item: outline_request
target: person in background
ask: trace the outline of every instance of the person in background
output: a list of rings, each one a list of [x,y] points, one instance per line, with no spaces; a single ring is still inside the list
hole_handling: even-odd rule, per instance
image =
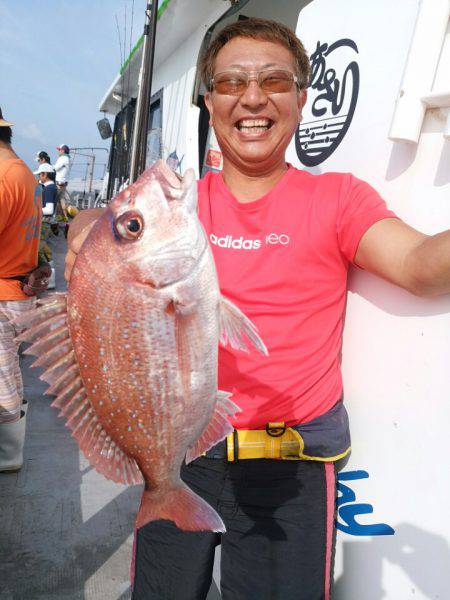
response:
[[[46,163],[51,164],[50,156],[49,156],[47,152],[43,151],[37,152],[35,160],[40,164]]]
[[[69,157],[70,151],[69,147],[65,144],[57,147],[58,153],[59,151],[59,156],[55,163],[54,167],[56,174],[56,182],[58,189],[64,192],[67,187],[68,183],[69,171],[70,165],[70,161]]]
[[[34,306],[34,295],[46,289],[51,272],[49,265],[38,266],[38,252],[41,218],[41,206],[35,193],[36,181],[26,164],[16,155],[11,146],[12,124],[4,119],[0,108],[0,472],[15,471],[21,468],[23,460],[23,450],[26,413],[22,410],[23,396],[23,387],[18,354],[18,345],[15,339],[20,330],[15,323],[15,318]]]
[[[54,180],[55,176],[55,170],[49,163],[44,162],[40,164],[39,169],[33,173],[38,176],[39,183],[41,184],[42,212],[43,216],[54,216],[57,204],[57,188]]]
[[[70,165],[70,158],[69,160],[70,148],[65,144],[57,147],[59,154],[54,166],[56,174],[56,184],[58,191],[58,202],[56,210],[56,218],[59,220],[68,221],[67,205],[65,197],[68,184],[68,180]],[[68,227],[66,226],[64,230],[65,237],[67,238]],[[53,231],[58,236],[58,232]]]
[[[51,166],[51,161],[50,157],[47,152],[43,151],[41,151],[36,154],[35,160],[41,165],[43,164],[47,164]],[[48,176],[52,182],[55,182],[56,178],[56,173],[53,166],[52,170],[48,172]],[[55,186],[56,188],[56,183]]]
[[[57,148],[59,155],[54,165],[56,177],[56,185],[58,192],[58,201],[56,207],[55,216],[58,221],[67,221],[68,219],[66,197],[66,192],[69,181],[69,177],[70,159],[69,160],[70,148],[65,144],[61,144],[61,146],[57,146]],[[58,235],[58,224],[52,226],[52,230],[55,235]],[[67,226],[65,226],[64,233],[65,237],[67,237]]]

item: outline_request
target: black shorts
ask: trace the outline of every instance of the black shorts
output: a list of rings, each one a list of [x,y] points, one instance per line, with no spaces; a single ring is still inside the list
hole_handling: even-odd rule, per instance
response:
[[[228,529],[224,535],[211,532],[182,532],[171,521],[158,520],[138,529],[135,541],[133,600],[201,600],[206,598],[211,584],[215,546],[221,543],[221,592],[223,600],[329,600],[334,558],[335,535],[336,475],[334,463],[257,459],[229,463],[224,460],[203,457],[182,468],[182,478],[191,488],[217,510]]]

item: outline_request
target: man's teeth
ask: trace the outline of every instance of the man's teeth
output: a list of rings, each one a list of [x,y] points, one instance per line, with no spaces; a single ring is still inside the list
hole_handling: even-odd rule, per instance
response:
[[[245,119],[238,122],[237,126],[240,131],[247,133],[259,133],[264,131],[268,129],[271,125],[271,121],[267,119]]]

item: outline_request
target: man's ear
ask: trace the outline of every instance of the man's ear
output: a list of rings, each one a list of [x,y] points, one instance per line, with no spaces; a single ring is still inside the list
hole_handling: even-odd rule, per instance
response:
[[[212,121],[213,113],[213,109],[211,96],[211,92],[207,91],[205,94],[204,99],[205,103],[210,115],[210,121]]]
[[[299,122],[301,122],[303,117],[302,116],[302,112],[303,108],[306,103],[307,99],[307,90],[305,89],[301,89],[297,95],[297,104],[299,112]]]

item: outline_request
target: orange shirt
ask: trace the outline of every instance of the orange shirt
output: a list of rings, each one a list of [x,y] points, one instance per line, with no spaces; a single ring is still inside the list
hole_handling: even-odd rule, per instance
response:
[[[29,298],[22,291],[20,281],[8,278],[25,274],[37,267],[41,219],[41,210],[39,194],[35,194],[36,186],[36,181],[32,173],[22,160],[14,158],[0,161],[0,300],[21,300]]]

